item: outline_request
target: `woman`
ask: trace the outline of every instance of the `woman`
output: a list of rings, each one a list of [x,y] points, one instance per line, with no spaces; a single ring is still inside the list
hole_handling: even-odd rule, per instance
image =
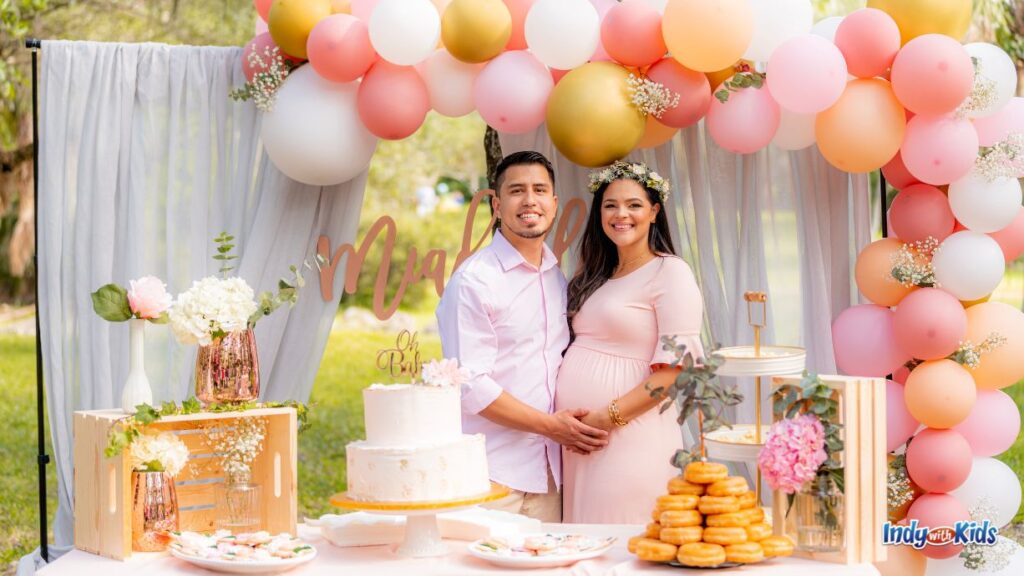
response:
[[[618,162],[590,176],[594,197],[582,242],[580,268],[568,286],[568,316],[574,336],[561,365],[556,385],[556,409],[583,408],[590,410],[583,422],[610,432],[608,447],[584,456],[563,449],[563,522],[647,524],[657,496],[665,493],[667,481],[679,472],[669,463],[676,450],[683,447],[675,409],[660,413],[645,384],[660,387],[672,383],[677,372],[666,365],[674,360],[674,353],[662,349],[661,337],[674,335],[696,359],[703,356],[699,338],[702,320],[702,300],[692,272],[683,260],[675,256],[664,208],[669,183],[641,163]]]

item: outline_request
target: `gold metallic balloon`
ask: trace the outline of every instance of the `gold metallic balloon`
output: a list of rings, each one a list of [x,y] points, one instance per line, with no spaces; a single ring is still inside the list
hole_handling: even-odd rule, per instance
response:
[[[318,22],[332,13],[332,0],[274,0],[268,16],[268,29],[275,43],[285,54],[303,59],[307,58],[306,43],[310,32]]]
[[[351,14],[351,0],[331,0],[332,10],[332,14]]]
[[[487,61],[499,55],[507,44],[512,32],[512,19],[509,10],[501,0],[453,0],[444,11],[442,19],[442,38],[444,45],[450,54],[457,59],[469,63],[479,63]]]
[[[608,62],[592,62],[570,71],[555,87],[548,100],[546,119],[547,130],[552,141],[560,152],[574,163],[588,167],[604,166],[627,155],[640,141],[645,131],[645,118],[632,102],[627,88],[628,70],[616,64]]]
[[[970,26],[972,13],[972,0],[868,0],[867,6],[884,11],[894,19],[900,31],[902,45],[918,36],[931,33],[945,34],[959,41],[965,36]]]

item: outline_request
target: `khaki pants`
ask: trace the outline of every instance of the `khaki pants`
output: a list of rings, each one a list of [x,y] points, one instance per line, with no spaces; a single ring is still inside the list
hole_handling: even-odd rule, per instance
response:
[[[529,493],[514,490],[507,496],[499,500],[481,505],[486,508],[500,510],[524,515],[528,517],[535,518],[546,523],[562,523],[562,496],[554,482],[550,468],[548,468],[548,490],[547,494]]]

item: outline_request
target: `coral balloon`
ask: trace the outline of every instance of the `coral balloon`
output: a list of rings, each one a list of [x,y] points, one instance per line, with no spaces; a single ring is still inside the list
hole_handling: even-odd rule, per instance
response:
[[[815,126],[816,114],[800,114],[781,108],[780,125],[771,143],[784,150],[800,150],[815,144]]]
[[[601,27],[601,41],[608,54],[622,64],[641,67],[654,63],[664,56],[667,49],[661,34],[661,14],[644,0],[626,0],[611,8],[603,20]]]
[[[608,13],[613,8],[619,5],[619,0],[589,0],[596,10],[598,15],[599,23],[599,38],[597,46],[590,58],[590,62],[603,61],[611,62],[613,59],[606,50],[601,39],[601,31],[605,19]],[[657,34],[660,38],[660,27]]]
[[[549,96],[554,86],[554,81],[547,68],[527,51],[513,51],[504,53],[485,65],[477,78],[473,93],[475,106],[485,122],[500,132],[513,133],[522,133],[535,129],[543,122]]]
[[[890,15],[899,27],[903,44],[919,36],[927,34],[943,34],[959,40],[967,33],[971,20],[972,4],[971,0],[868,0],[867,7],[880,9]]]
[[[307,41],[307,51],[310,63],[320,76],[335,82],[351,82],[364,75],[373,63],[379,59],[370,42],[368,29],[365,23],[351,15],[343,14],[334,14],[320,21],[313,29]]]
[[[709,83],[705,75],[686,68],[673,59],[666,58],[659,61],[649,68],[646,75],[651,80],[661,84],[671,91],[679,95],[679,103],[673,108],[666,110],[658,121],[667,126],[678,128],[683,128],[696,123],[705,116],[711,104],[712,97]]]
[[[905,122],[905,111],[896,98],[888,82],[878,78],[856,79],[848,82],[840,99],[830,108],[818,114],[815,127],[816,138],[821,152],[828,162],[843,171],[857,173],[870,172],[883,166],[897,153],[904,138]]]
[[[998,231],[989,234],[999,245],[1002,250],[1006,262],[1009,263],[1018,258],[1024,251],[1024,209],[1017,209],[1015,219],[1006,227]]]
[[[645,129],[644,134],[636,148],[643,149],[654,148],[670,141],[674,135],[678,132],[678,128],[667,126],[658,121],[653,115],[649,115],[646,119]]]
[[[912,370],[905,385],[905,399],[907,407],[912,416],[922,424],[930,428],[945,429],[950,428],[964,421],[968,416],[976,400],[976,391],[975,383],[967,369],[957,363],[947,359],[924,362]]]
[[[906,44],[898,53],[892,65],[891,80],[896,95],[903,105],[917,114],[939,115],[951,112],[960,105],[972,90],[974,78],[972,59],[963,46],[949,37],[936,34],[929,34],[917,38]]]
[[[837,367],[845,374],[874,377],[882,377],[893,372],[909,359],[909,355],[900,349],[894,335],[893,316],[891,309],[874,305],[859,305],[845,309],[832,324],[832,338]]]
[[[1004,141],[1012,134],[1024,134],[1024,97],[1013,97],[1007,104],[990,116],[976,119],[974,125],[979,137],[979,145],[989,147]],[[1024,177],[1024,174],[1018,174],[1019,177]]]
[[[857,77],[866,78],[884,75],[892,64],[901,45],[899,28],[891,17],[883,11],[872,8],[864,8],[847,15],[836,31],[835,43],[845,59],[849,73]]]
[[[270,10],[267,22],[271,36],[277,45],[286,54],[303,59],[307,58],[306,47],[308,36],[316,24],[321,20],[331,15],[331,5],[330,0],[274,0]]]
[[[974,456],[995,456],[1008,450],[1014,443],[1020,431],[1021,421],[1021,414],[1014,401],[1010,396],[999,390],[979,390],[976,402],[968,418],[953,428],[966,439]]]
[[[950,184],[948,191],[949,204],[957,220],[970,230],[989,233],[1004,229],[1012,223],[1022,205],[1022,191],[1020,182],[1015,178],[1002,177],[991,179],[972,171],[965,177]]]
[[[702,0],[670,0],[666,6],[662,20],[662,32],[664,41],[673,58],[689,69],[704,72],[719,71],[741,59],[753,36],[754,22],[749,0],[724,0],[713,2]]]
[[[886,452],[892,452],[907,442],[920,425],[907,410],[904,397],[904,385],[887,379],[886,386],[886,411],[887,415],[886,422],[887,445]]]
[[[906,465],[911,480],[927,492],[950,492],[963,484],[970,474],[973,459],[970,445],[962,435],[952,430],[939,430],[927,428],[914,436],[906,451]]]
[[[582,166],[591,167],[605,166],[629,153],[644,136],[645,118],[632,103],[628,92],[625,88],[630,72],[616,64],[604,62],[586,64],[568,73],[553,90],[548,102],[546,124],[549,135],[556,148],[571,161]]]
[[[380,61],[369,70],[359,86],[357,103],[360,117],[367,129],[378,137],[393,140],[402,139],[414,133],[422,124],[430,107],[430,100],[427,88],[422,78],[413,67],[399,66],[386,61]]]
[[[1006,339],[1005,343],[984,354],[980,363],[974,368],[968,368],[979,389],[1002,389],[1024,379],[1024,356],[1021,352],[1024,348],[1024,313],[1013,306],[999,302],[987,302],[967,308],[968,326],[966,338],[974,343],[979,344],[995,333]]]
[[[873,242],[864,248],[857,257],[855,268],[855,278],[857,286],[867,299],[876,304],[888,307],[898,305],[915,287],[903,285],[892,276],[891,272],[895,255],[905,245],[900,239],[892,238],[884,238]]]
[[[810,33],[813,23],[813,10],[810,0],[749,0],[754,22],[753,36],[742,57],[750,60],[763,62],[768,61],[778,47],[788,40],[797,36]]]
[[[253,82],[255,74],[267,71],[273,59],[272,53],[276,50],[284,59],[296,64],[302,62],[302,60],[289,56],[280,51],[269,33],[265,32],[254,37],[244,48],[242,58],[242,70],[248,82]],[[259,58],[253,58],[252,54],[256,54]]]
[[[730,94],[728,100],[724,103],[716,99],[712,101],[706,117],[706,126],[711,137],[720,147],[738,154],[750,154],[763,148],[770,143],[778,129],[780,122],[780,109],[767,89],[746,88]]]
[[[894,313],[894,324],[896,338],[902,349],[915,358],[926,360],[932,360],[944,358],[955,352],[967,331],[967,318],[963,307],[957,299],[946,292],[935,288],[921,288],[906,296],[899,304]]]
[[[573,69],[587,62],[594,53],[600,40],[600,18],[594,6],[586,0],[537,0],[529,12],[525,22],[525,34],[530,51],[542,62],[550,67],[567,70]]]
[[[788,39],[773,52],[767,64],[767,86],[776,102],[784,109],[803,114],[815,114],[833,105],[841,96],[846,86],[847,67],[842,54],[835,45],[816,35],[805,34]]]
[[[423,72],[423,77],[428,89],[431,107],[442,115],[450,117],[459,117],[470,113],[475,109],[473,91],[475,82],[484,65],[480,64],[469,64],[455,59],[445,49],[440,49],[426,61]]]
[[[917,115],[907,123],[905,138],[901,150],[902,159],[910,173],[922,182],[935,185],[949,184],[966,176],[972,169],[977,155],[978,143],[977,134],[969,120],[957,118],[953,116],[933,116]]]
[[[995,517],[991,519],[995,526],[1001,528],[1010,523],[1020,508],[1022,496],[1020,481],[1016,472],[1006,464],[994,458],[975,458],[969,477],[960,487],[950,494],[969,507],[973,508],[983,503],[995,510]]]
[[[907,169],[903,162],[901,154],[898,152],[886,165],[882,167],[882,173],[889,185],[898,190],[902,190],[908,186],[919,182]]]
[[[441,28],[440,16],[434,5],[428,0],[379,0],[373,10],[368,23],[371,42],[375,50],[387,61],[402,66],[410,66],[420,63],[432,54],[437,47]]]
[[[1005,258],[997,242],[985,234],[966,230],[953,233],[943,241],[933,254],[932,265],[937,286],[963,301],[975,300],[992,293],[1002,279],[1005,269]]]
[[[953,527],[957,522],[970,520],[968,508],[956,498],[948,494],[930,494],[919,496],[911,506],[906,516],[907,520],[917,520],[920,527]],[[929,558],[949,558],[957,555],[963,550],[963,545],[948,543],[950,544],[925,546],[920,552]]]
[[[273,0],[254,0],[253,4],[259,16],[264,22],[268,21],[269,15]]]
[[[890,226],[899,238],[909,243],[919,242],[931,237],[941,242],[952,233],[956,222],[947,197],[938,188],[925,184],[914,184],[902,189],[893,200],[889,210]]]
[[[510,11],[501,0],[453,0],[444,11],[441,23],[442,40],[448,52],[457,59],[469,63],[479,63],[488,61],[500,54],[508,43],[512,32],[512,17]]]
[[[509,40],[506,46],[506,50],[510,51],[527,49],[527,44],[525,36],[525,21],[528,13],[533,4],[537,0],[503,0],[510,13],[511,19],[511,32]]]

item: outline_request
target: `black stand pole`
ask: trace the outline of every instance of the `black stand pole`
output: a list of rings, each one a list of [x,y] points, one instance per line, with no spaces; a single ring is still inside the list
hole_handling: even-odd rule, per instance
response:
[[[884,174],[879,170],[880,186],[880,204],[881,226],[882,238],[888,237],[887,206],[887,183]]]

